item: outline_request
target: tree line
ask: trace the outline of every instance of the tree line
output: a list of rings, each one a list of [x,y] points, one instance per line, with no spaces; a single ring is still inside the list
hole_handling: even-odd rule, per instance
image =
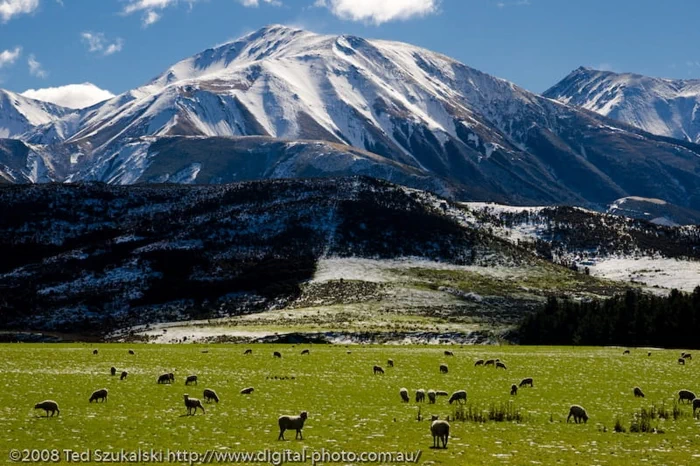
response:
[[[683,348],[700,348],[700,285],[691,293],[684,293],[674,289],[666,296],[658,296],[631,289],[624,294],[603,300],[576,301],[569,299],[550,297],[542,308],[524,319],[519,328],[518,335],[521,344],[530,345],[592,345],[651,346]]]

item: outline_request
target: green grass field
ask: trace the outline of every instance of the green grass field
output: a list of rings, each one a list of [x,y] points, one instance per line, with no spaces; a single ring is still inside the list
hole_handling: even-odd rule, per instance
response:
[[[692,418],[692,409],[684,404],[681,418],[651,421],[662,433],[614,433],[613,427],[618,417],[628,430],[634,412],[654,404],[672,408],[678,389],[688,388],[700,394],[700,361],[690,361],[684,368],[676,363],[680,351],[658,351],[634,350],[627,356],[619,348],[485,347],[452,347],[455,357],[445,357],[441,347],[343,346],[195,345],[13,345],[1,345],[0,389],[0,463],[5,464],[11,449],[137,450],[237,451],[284,450],[375,452],[422,452],[419,464],[489,465],[494,464],[637,464],[682,465],[700,464],[700,421]],[[419,405],[413,402],[414,391],[419,388],[449,391],[467,389],[469,405],[478,410],[510,403],[524,415],[524,422],[451,422],[451,437],[447,450],[433,450],[428,418],[432,414],[453,417],[455,408],[439,397],[436,405],[420,404],[423,420],[418,421]],[[278,441],[277,417],[282,414],[297,414],[303,410],[310,412],[302,441],[294,440],[294,432],[286,432],[287,441]],[[215,389],[221,398],[220,404],[206,404],[206,415],[186,416],[183,393],[200,398],[205,387]],[[570,404],[583,404],[591,418],[586,424],[565,423]],[[46,419],[33,405],[45,399],[57,400],[62,411],[59,417]],[[472,365],[477,358],[499,358],[509,366],[506,371]],[[515,398],[509,395],[510,386],[525,377],[534,377],[534,388],[523,388]],[[108,402],[88,404],[90,393],[100,388],[109,388]],[[157,385],[158,374],[173,371],[176,375],[175,385]],[[126,381],[109,375],[111,366],[130,372]],[[184,378],[191,373],[199,375],[199,386],[184,387]],[[400,401],[399,388],[407,387],[413,400],[408,405]],[[646,399],[634,399],[631,389],[638,384],[646,393]],[[374,376],[371,369],[376,363],[384,367],[387,374]],[[450,374],[441,375],[437,367],[444,362],[449,364]],[[251,396],[239,395],[240,389],[251,386],[256,389]],[[253,348],[253,356],[242,356],[247,347]],[[282,359],[272,359],[274,350],[282,352]],[[395,368],[386,367],[387,358],[395,360]],[[311,355],[299,355],[307,347]],[[132,347],[136,355],[126,353]]]

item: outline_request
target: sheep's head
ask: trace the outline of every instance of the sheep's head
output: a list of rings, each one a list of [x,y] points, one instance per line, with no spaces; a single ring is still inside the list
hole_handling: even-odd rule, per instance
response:
[[[300,415],[300,418],[306,420],[308,417],[308,413],[306,411],[302,411]]]
[[[439,416],[437,415],[431,415],[431,421],[435,421],[439,419]]]
[[[185,394],[184,397],[185,400],[189,399],[189,395],[187,394]]]

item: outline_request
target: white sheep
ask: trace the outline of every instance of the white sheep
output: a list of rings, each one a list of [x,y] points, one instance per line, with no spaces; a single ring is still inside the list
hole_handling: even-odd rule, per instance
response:
[[[426,397],[425,390],[421,389],[417,389],[416,392],[415,399],[416,403],[421,403],[425,401],[425,395]]]
[[[691,404],[696,397],[694,393],[688,390],[683,389],[678,392],[679,398],[678,402],[680,403],[684,400],[690,402]]]
[[[51,418],[54,414],[59,415],[60,411],[58,405],[55,401],[51,400],[45,400],[35,405],[33,409],[43,409],[46,413],[46,417],[49,417],[49,412],[51,412]]]
[[[93,392],[89,400],[89,403],[92,403],[93,401],[98,402],[100,399],[103,402],[107,401],[108,394],[108,390],[106,388],[102,388],[104,389],[97,390]]]
[[[284,432],[287,430],[296,430],[295,440],[298,438],[303,440],[302,430],[305,422],[308,417],[308,413],[306,411],[302,411],[299,416],[295,416],[283,415],[278,418],[278,424],[280,429],[280,433],[277,440],[284,440]]]
[[[440,443],[442,443],[442,448],[446,450],[450,431],[450,425],[447,421],[437,420],[433,420],[430,427],[431,433],[433,437],[433,448],[440,448]]]
[[[205,401],[205,402],[209,402],[214,401],[218,404],[220,400],[217,394],[214,390],[210,389],[205,389],[203,392],[203,397]]]
[[[569,414],[567,418],[567,424],[573,415],[574,421],[578,424],[582,419],[585,424],[589,418],[585,409],[578,405],[572,405],[570,408]]]
[[[401,388],[399,393],[403,402],[408,403],[409,401],[409,394],[408,389],[404,388]]]
[[[435,404],[436,402],[436,392],[432,389],[427,391],[427,396],[430,404]]]
[[[528,377],[521,380],[519,387],[521,387],[528,386],[533,387],[533,379],[532,377]]]
[[[196,414],[197,409],[200,408],[205,415],[205,410],[200,400],[195,398],[190,398],[188,394],[184,394],[184,399],[185,405],[187,408],[188,415],[192,415]]]
[[[449,404],[451,404],[455,401],[459,402],[461,404],[465,403],[467,399],[467,394],[465,390],[459,390],[461,391],[457,391],[452,394],[449,400]]]

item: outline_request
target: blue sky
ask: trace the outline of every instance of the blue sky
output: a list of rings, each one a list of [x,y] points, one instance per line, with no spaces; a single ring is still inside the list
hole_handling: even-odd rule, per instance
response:
[[[666,77],[700,78],[700,0],[361,0],[0,0],[0,88],[21,92],[29,88],[42,88],[87,82],[116,93],[141,85],[178,60],[271,23],[296,25],[321,33],[343,33],[408,42],[447,54],[473,67],[508,80],[533,91],[542,92],[580,65]]]

